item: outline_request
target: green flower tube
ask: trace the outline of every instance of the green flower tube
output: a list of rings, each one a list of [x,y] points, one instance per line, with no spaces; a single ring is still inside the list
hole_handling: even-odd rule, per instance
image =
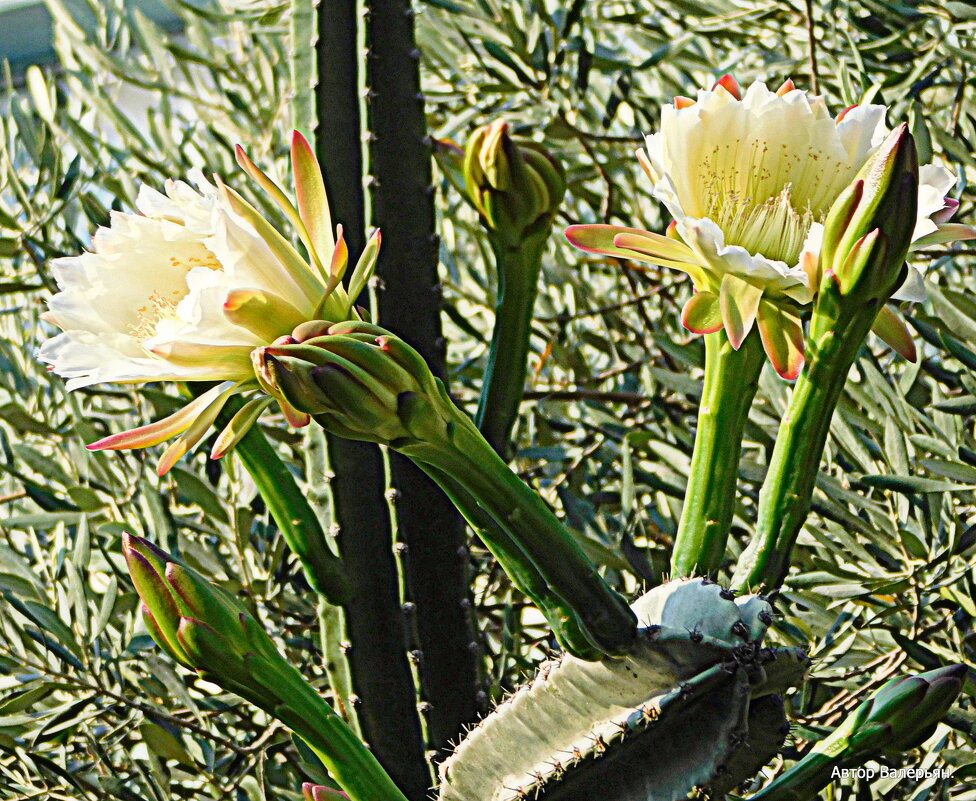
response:
[[[385,444],[408,456],[438,481],[476,528],[505,570],[550,616],[555,632],[570,631],[561,641],[568,650],[586,659],[626,652],[636,636],[636,619],[625,601],[607,585],[570,532],[536,494],[510,470],[469,419],[455,407],[442,383],[434,377],[416,350],[380,327],[361,323],[322,324],[297,330],[291,340],[255,352],[256,371],[264,385],[311,415],[326,429],[340,436]]]
[[[722,564],[733,515],[742,437],[765,357],[758,330],[750,332],[738,350],[733,348],[724,329],[705,335],[705,374],[689,478],[671,562],[673,577],[713,574]]]

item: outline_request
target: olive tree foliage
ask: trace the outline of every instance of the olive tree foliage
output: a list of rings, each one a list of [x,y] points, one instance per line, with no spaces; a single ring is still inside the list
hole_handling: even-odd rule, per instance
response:
[[[278,723],[172,665],[146,635],[118,545],[123,530],[150,537],[246,600],[294,663],[328,695],[309,588],[244,470],[233,457],[208,463],[204,447],[159,480],[152,451],[89,454],[84,444],[177,409],[177,387],[96,386],[70,393],[36,361],[36,348],[54,330],[39,317],[54,288],[49,261],[82,250],[113,209],[132,210],[137,188],[203,168],[260,203],[232,159],[235,142],[283,177],[291,119],[287,4],[173,2],[184,29],[168,35],[128,3],[51,0],[59,63],[16,84],[8,75],[0,143],[0,798],[114,799],[227,798],[255,800],[296,798],[317,772]],[[693,0],[638,2],[430,0],[417,4],[417,31],[431,137],[462,143],[473,127],[501,116],[546,146],[568,170],[569,191],[557,224],[602,221],[662,231],[668,220],[632,155],[674,94],[688,95],[723,74],[816,88],[836,110],[863,101],[889,104],[889,123],[908,119],[923,161],[942,160],[959,175],[960,219],[973,224],[975,15],[968,3],[796,2]],[[815,661],[810,679],[790,701],[794,729],[783,755],[765,771],[772,776],[892,675],[976,658],[976,283],[971,249],[964,244],[922,253],[930,300],[907,310],[921,350],[917,365],[902,361],[876,340],[860,355],[835,418],[814,504],[770,639],[780,644],[809,646]],[[703,356],[701,342],[679,326],[678,311],[692,288],[678,273],[581,254],[556,235],[546,255],[531,344],[528,390],[518,423],[516,467],[577,531],[588,554],[629,594],[662,580],[689,467]],[[479,221],[446,170],[437,173],[443,303],[451,388],[461,405],[474,412],[491,329],[495,282]],[[475,615],[482,636],[481,691],[496,700],[518,683],[552,644],[541,619],[477,545],[471,557]],[[954,767],[953,778],[843,780],[834,797],[976,799],[975,710],[969,685],[962,703],[907,765]],[[789,387],[767,369],[747,429],[730,566],[754,527],[756,497]],[[263,428],[301,479],[302,437],[270,417]]]

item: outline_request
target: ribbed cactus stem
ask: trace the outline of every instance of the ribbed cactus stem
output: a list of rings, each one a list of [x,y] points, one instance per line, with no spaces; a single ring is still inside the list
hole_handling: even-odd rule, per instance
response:
[[[843,390],[850,369],[874,320],[877,309],[876,303],[853,314],[844,314],[836,317],[831,328],[818,335],[812,331],[807,346],[807,360],[794,388],[789,404],[778,431],[767,475],[760,493],[756,532],[739,561],[732,582],[733,589],[779,588],[789,569],[792,549],[810,510],[815,483],[834,411]]]
[[[504,458],[508,455],[512,430],[517,419],[525,384],[531,325],[538,286],[542,255],[548,236],[548,230],[522,241],[518,247],[497,242],[489,235],[495,259],[498,279],[498,293],[495,308],[495,320],[483,386],[475,419],[478,428],[497,453]]]
[[[383,289],[378,290],[380,323],[416,348],[438,377],[446,374],[446,344],[442,335],[438,244],[432,180],[432,142],[428,134],[420,76],[420,54],[414,36],[414,5],[408,0],[368,0],[363,17],[366,89],[367,147],[371,222],[382,231],[384,243],[377,270]],[[464,521],[442,491],[409,460],[393,452],[390,456],[391,489],[395,491],[398,535],[408,554],[404,584],[415,607],[414,625],[422,654],[419,670],[429,732],[428,748],[444,755],[461,730],[476,719],[478,681],[476,636],[470,613],[467,538]]]
[[[705,374],[692,459],[685,498],[672,557],[672,576],[677,577],[713,574],[721,566],[733,516],[743,431],[758,384],[759,377],[765,358],[758,331],[753,331],[736,351],[723,330],[705,335]]]
[[[343,611],[345,653],[357,702],[355,710],[363,736],[405,795],[414,801],[425,797],[429,780],[411,670],[404,646],[405,634],[388,506],[384,496],[387,489],[382,453],[375,446],[327,436],[326,441],[332,479],[330,483],[333,518],[338,545],[353,586],[352,594]],[[324,174],[334,220],[343,223],[345,239],[351,254],[361,254],[365,241],[367,199],[363,190],[366,70],[361,57],[365,40],[362,4],[356,0],[330,0],[317,5],[315,151]]]

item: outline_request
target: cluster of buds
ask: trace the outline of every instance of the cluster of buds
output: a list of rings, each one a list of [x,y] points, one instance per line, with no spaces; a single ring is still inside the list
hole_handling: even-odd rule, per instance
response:
[[[254,350],[255,373],[268,394],[284,397],[294,407],[313,416],[327,431],[346,438],[381,443],[403,450],[415,442],[440,441],[456,418],[455,409],[442,382],[434,377],[427,364],[417,351],[383,328],[368,323],[352,321],[334,324],[324,321],[314,321],[300,325],[290,337],[282,337],[270,346]]]
[[[565,174],[561,164],[540,145],[530,140],[512,138],[507,122],[499,120],[475,130],[465,148],[463,172],[467,191],[489,232],[503,244],[513,247],[534,236],[548,237],[553,216],[561,204],[566,188]]]

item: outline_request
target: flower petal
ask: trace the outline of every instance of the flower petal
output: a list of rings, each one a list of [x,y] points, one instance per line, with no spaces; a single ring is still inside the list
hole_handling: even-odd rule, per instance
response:
[[[763,293],[762,289],[727,273],[723,278],[720,289],[719,302],[722,319],[730,342],[737,351],[752,328]]]
[[[207,391],[170,416],[141,427],[112,435],[86,446],[90,451],[103,450],[136,449],[149,447],[158,444],[186,431],[202,411],[215,401],[222,393],[235,386],[234,382],[227,381]]]
[[[757,315],[757,323],[764,348],[776,372],[785,380],[795,380],[800,374],[804,361],[804,341],[802,328],[799,318],[787,312],[777,305],[763,300]]]
[[[917,362],[917,351],[912,334],[906,322],[899,312],[892,305],[885,304],[881,308],[874,322],[871,330],[895,351],[911,362]]]
[[[302,242],[305,246],[320,275],[324,275],[324,266],[313,240],[298,211],[278,185],[250,159],[243,147],[236,145],[235,150],[238,163],[265,191],[272,198],[295,228]]]
[[[292,330],[306,320],[306,316],[285,299],[272,292],[259,289],[233,289],[228,294],[223,304],[223,315],[235,325],[245,328],[267,344],[281,335],[282,330]]]
[[[331,261],[334,245],[332,219],[321,168],[308,140],[297,130],[293,132],[291,154],[299,215],[306,227],[319,257],[324,264]]]
[[[906,276],[902,284],[897,291],[892,294],[891,300],[897,301],[920,302],[926,301],[927,293],[922,275],[917,269],[910,265],[908,265]]]
[[[957,223],[944,223],[936,226],[936,230],[912,242],[910,250],[914,251],[949,242],[971,240],[976,239],[976,227]]]
[[[694,293],[682,309],[681,319],[683,326],[694,333],[703,334],[713,333],[721,329],[724,325],[718,296],[713,293],[704,291]]]
[[[263,395],[252,399],[243,405],[217,437],[210,454],[210,458],[216,460],[220,459],[235,447],[257,421],[265,409],[275,400],[271,397]]]
[[[240,384],[230,382],[226,382],[217,389],[223,387],[222,391],[211,401],[209,405],[198,414],[182,436],[166,448],[157,465],[157,472],[159,476],[164,476],[176,463],[181,458],[201,440],[216,419],[228,399],[240,389]]]
[[[567,239],[575,246],[585,251],[625,259],[643,261],[689,273],[694,278],[700,277],[701,271],[693,252],[684,243],[647,231],[603,224],[572,225],[564,231]]]

